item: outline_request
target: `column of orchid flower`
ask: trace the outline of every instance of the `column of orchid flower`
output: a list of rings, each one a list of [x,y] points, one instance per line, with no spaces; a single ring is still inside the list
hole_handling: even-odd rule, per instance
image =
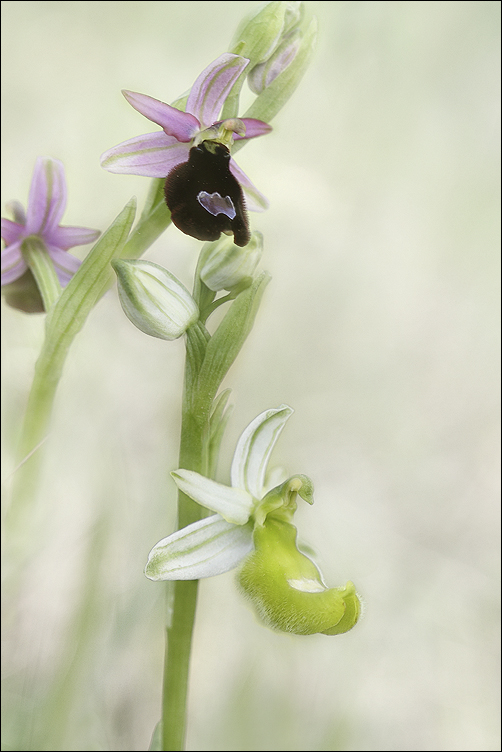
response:
[[[274,629],[297,634],[341,634],[352,628],[360,616],[360,603],[353,584],[328,589],[314,562],[298,550],[293,520],[298,498],[313,504],[313,483],[303,473],[284,478],[276,485],[267,484],[266,470],[270,454],[292,411],[286,404],[260,413],[241,434],[232,460],[230,486],[214,480],[219,447],[228,417],[229,390],[217,392],[252,327],[269,275],[258,270],[264,238],[250,228],[247,210],[264,211],[269,203],[231,156],[250,139],[272,132],[269,123],[292,94],[307,67],[316,35],[316,23],[304,24],[302,3],[272,2],[245,20],[237,32],[229,52],[222,54],[201,73],[188,94],[170,105],[146,95],[124,90],[126,101],[162,129],[126,141],[102,154],[101,165],[111,172],[152,177],[152,187],[141,216],[133,231],[134,203],[130,202],[81,264],[66,252],[69,247],[95,239],[95,231],[59,226],[66,198],[62,165],[53,159],[38,161],[26,216],[16,203],[13,221],[1,220],[6,249],[2,256],[7,302],[24,310],[47,310],[46,335],[27,409],[20,457],[29,458],[45,436],[55,392],[69,346],[89,312],[110,284],[110,263],[117,275],[119,299],[128,318],[145,333],[168,341],[185,336],[186,348],[179,468],[171,474],[179,490],[177,529],[152,547],[145,571],[148,578],[167,582],[169,603],[161,721],[154,732],[151,749],[183,749],[185,734],[189,662],[199,580],[240,566],[237,583],[264,623]],[[184,233],[205,242],[199,255],[192,292],[162,266],[138,258],[171,221]],[[238,116],[239,93],[246,79],[256,98],[245,114]],[[37,478],[33,469],[20,475],[15,503],[28,499],[27,484]],[[206,324],[213,311],[229,303],[224,316],[212,335]]]

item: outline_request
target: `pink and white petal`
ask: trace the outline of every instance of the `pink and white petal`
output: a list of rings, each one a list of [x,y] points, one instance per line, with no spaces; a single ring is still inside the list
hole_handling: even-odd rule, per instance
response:
[[[10,283],[19,278],[26,270],[28,268],[22,256],[20,248],[22,240],[13,243],[2,250],[1,255],[1,284],[2,286]]]
[[[243,171],[238,166],[233,158],[230,160],[230,170],[240,184],[244,193],[246,203],[246,207],[249,211],[262,212],[269,208],[269,201],[254,185]]]
[[[64,287],[68,282],[81,265],[82,261],[58,247],[47,243],[46,246],[54,265],[54,267],[60,283]]]
[[[39,157],[36,162],[30,190],[27,212],[26,230],[27,234],[42,234],[46,227],[50,229],[57,225],[62,218],[66,204],[66,185],[64,169],[62,162],[55,159]]]
[[[10,245],[25,236],[25,227],[18,223],[2,217],[1,222],[1,238],[5,241],[6,245]]]
[[[237,140],[248,139],[267,134],[272,131],[272,126],[260,120],[252,118],[243,118],[241,119],[244,124],[246,129],[245,135],[234,134],[234,139]]]
[[[131,106],[151,121],[161,126],[166,134],[174,137],[179,141],[188,143],[200,128],[200,124],[196,117],[189,113],[181,111],[165,103],[149,96],[123,89],[122,93]]]
[[[81,227],[62,226],[56,228],[47,240],[49,242],[65,251],[75,246],[88,244],[93,242],[101,235],[100,231]]]
[[[165,178],[173,167],[180,163],[188,160],[189,152],[189,146],[161,131],[136,137],[109,149],[101,157],[101,167],[113,173],[140,175],[146,177]]]
[[[192,113],[206,129],[215,122],[232,87],[239,76],[249,63],[248,59],[229,53],[225,53],[212,62],[199,76],[193,85],[188,98],[186,108],[187,112]]]

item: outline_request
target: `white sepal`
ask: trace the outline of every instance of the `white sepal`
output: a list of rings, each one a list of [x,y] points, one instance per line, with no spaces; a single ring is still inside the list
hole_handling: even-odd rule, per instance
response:
[[[174,533],[156,544],[150,552],[145,570],[146,576],[152,580],[191,580],[209,577],[221,574],[234,568],[253,548],[251,525],[239,526],[227,522],[217,514],[198,521]]]
[[[234,488],[221,484],[194,471],[180,469],[170,472],[179,489],[199,504],[219,514],[228,522],[237,525],[243,525],[248,521],[254,506],[254,501],[251,495],[242,488]]]
[[[233,487],[245,489],[254,497],[260,500],[263,495],[265,475],[270,454],[286,422],[293,412],[292,408],[283,404],[279,408],[266,410],[251,422],[239,438],[234,454],[231,469],[231,482]]]

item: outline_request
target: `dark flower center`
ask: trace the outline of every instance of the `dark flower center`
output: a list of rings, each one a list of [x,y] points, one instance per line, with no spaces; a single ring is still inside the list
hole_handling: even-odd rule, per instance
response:
[[[197,146],[191,147],[188,161],[178,165],[171,170],[166,179],[164,191],[167,205],[171,212],[172,221],[182,232],[203,241],[213,241],[218,239],[221,233],[233,234],[236,245],[244,246],[251,240],[244,198],[240,184],[230,171],[230,153],[227,147],[217,141],[204,141]]]

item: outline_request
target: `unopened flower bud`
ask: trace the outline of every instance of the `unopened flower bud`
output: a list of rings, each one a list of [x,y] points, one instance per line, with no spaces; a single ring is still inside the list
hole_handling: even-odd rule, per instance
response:
[[[265,61],[273,52],[279,43],[284,29],[286,10],[290,3],[284,2],[270,2],[247,16],[238,27],[231,44],[230,51],[240,55],[250,60],[250,67]]]
[[[263,237],[260,232],[254,231],[248,244],[242,247],[236,245],[231,237],[223,236],[218,240],[206,247],[207,254],[200,273],[201,279],[208,288],[215,292],[222,290],[230,291],[238,287],[245,288],[251,284],[255,270],[260,260],[263,250]]]
[[[161,266],[144,260],[117,260],[111,263],[117,275],[119,297],[123,310],[135,326],[148,335],[167,340],[178,339],[193,324],[198,320],[199,314],[197,305],[188,291],[180,281]]]
[[[254,93],[259,94],[265,89],[288,67],[295,57],[298,51],[301,40],[301,35],[299,30],[295,28],[281,43],[272,55],[264,62],[254,67],[250,72],[248,76],[248,84],[250,88]]]

